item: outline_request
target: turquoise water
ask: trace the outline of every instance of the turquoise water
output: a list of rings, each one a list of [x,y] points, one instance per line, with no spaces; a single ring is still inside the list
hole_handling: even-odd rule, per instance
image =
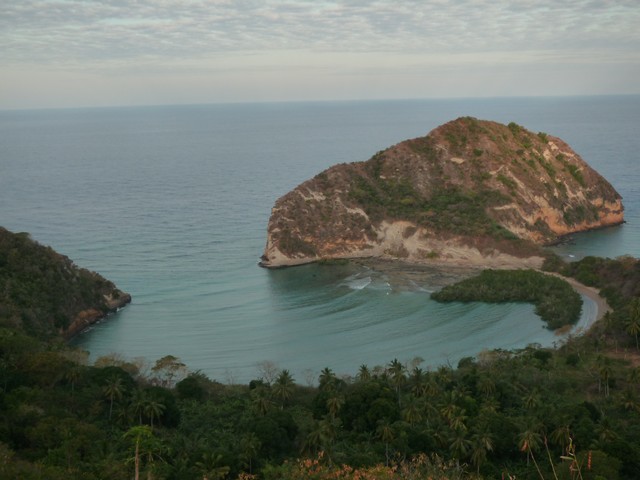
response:
[[[425,366],[452,363],[487,348],[519,348],[531,343],[550,345],[559,341],[525,305],[440,305],[427,298],[436,283],[428,276],[410,279],[357,266],[310,266],[269,272],[256,266],[264,246],[267,220],[275,200],[303,181],[335,163],[366,160],[377,151],[405,139],[425,134],[443,122],[464,115],[520,124],[535,131],[543,131],[562,137],[623,194],[628,224],[575,237],[575,242],[555,249],[564,256],[640,254],[640,169],[638,165],[640,97],[611,97],[314,103],[222,105],[0,112],[0,224],[14,231],[30,231],[33,238],[71,257],[79,265],[96,270],[133,295],[134,303],[75,340],[95,358],[111,352],[152,361],[169,353],[220,381],[247,381],[256,376],[258,363],[268,361],[291,370],[300,383],[328,366],[338,373],[353,374],[363,362],[371,366],[422,356]],[[593,314],[593,304],[585,303],[584,322]]]

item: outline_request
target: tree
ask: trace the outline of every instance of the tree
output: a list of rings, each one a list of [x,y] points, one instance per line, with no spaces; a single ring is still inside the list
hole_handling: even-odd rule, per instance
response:
[[[319,378],[319,387],[321,391],[332,390],[330,389],[335,389],[337,383],[337,379],[333,371],[330,368],[326,367],[321,371]]]
[[[376,430],[376,435],[385,445],[385,449],[386,465],[388,468],[390,461],[390,457],[389,444],[395,440],[395,434],[391,425],[385,420],[384,421],[380,421]]]
[[[220,480],[225,478],[228,474],[230,470],[230,467],[221,465],[223,458],[221,454],[209,453],[204,453],[202,456],[200,461],[196,462],[196,466],[202,475],[202,480]]]
[[[148,454],[150,459],[152,454],[154,445],[154,438],[153,433],[150,427],[141,425],[139,426],[135,426],[131,428],[124,434],[124,438],[132,441],[134,445],[134,479],[139,480],[140,469],[141,463],[141,459],[144,453]]]
[[[180,380],[186,376],[187,372],[187,368],[185,364],[180,361],[180,359],[172,355],[167,355],[156,361],[151,370],[157,375],[160,385],[166,388],[170,388],[173,387],[175,382]]]
[[[345,402],[344,396],[333,393],[327,400],[327,406],[330,416],[334,418],[336,417],[338,412],[342,407]]]
[[[75,384],[79,381],[82,376],[83,371],[81,366],[77,364],[73,364],[64,372],[64,379],[71,384],[72,396],[73,397],[75,389]]]
[[[405,371],[405,367],[396,359],[392,360],[388,367],[388,371],[390,375],[392,385],[393,385],[396,390],[397,398],[399,408],[401,405],[401,399],[400,394],[402,386],[406,383]]]
[[[604,383],[604,391],[605,397],[609,397],[609,382],[613,371],[611,365],[610,359],[607,357],[599,356],[598,359],[599,388]]]
[[[257,436],[254,433],[250,432],[241,437],[241,457],[243,461],[248,468],[250,474],[252,474],[252,462],[258,455],[260,450],[261,444]]]
[[[255,410],[261,415],[266,415],[269,410],[271,406],[271,402],[268,396],[268,391],[266,387],[261,386],[251,391],[252,404]]]
[[[466,438],[464,431],[459,430],[454,432],[449,448],[453,455],[456,459],[461,460],[467,457],[472,446],[471,442]]]
[[[529,459],[533,459],[535,463],[535,458],[533,452],[538,449],[539,449],[542,443],[542,437],[538,432],[536,428],[531,428],[531,427],[526,430],[520,434],[519,448],[521,452],[526,452],[527,456],[527,464],[529,463]]]
[[[413,370],[409,380],[411,387],[411,391],[415,397],[423,397],[426,393],[427,387],[425,374],[423,370],[416,366]]]
[[[423,408],[420,402],[414,399],[410,402],[409,402],[403,411],[403,416],[404,420],[408,422],[412,426],[421,421],[422,419],[422,412]]]
[[[152,429],[154,425],[154,420],[160,417],[166,408],[165,405],[159,402],[152,398],[147,398],[143,408],[144,415],[149,418]]]
[[[112,418],[113,404],[116,399],[118,400],[122,398],[124,391],[124,387],[123,382],[121,378],[117,376],[113,376],[108,379],[106,384],[103,388],[103,394],[108,398],[110,402],[109,415],[109,420],[113,419]]]
[[[479,477],[480,466],[486,461],[489,452],[493,451],[493,440],[490,434],[483,432],[482,433],[478,433],[473,436],[471,441],[472,447],[471,461],[477,468],[476,472]]]
[[[132,413],[138,417],[139,425],[142,425],[142,418],[146,404],[148,400],[148,396],[144,391],[137,389],[133,393],[130,404],[131,409]]]
[[[495,383],[492,378],[487,375],[483,375],[478,379],[477,386],[478,390],[487,398],[491,397],[494,393],[496,388]]]
[[[568,424],[565,424],[558,427],[552,431],[550,436],[552,441],[557,445],[561,447],[563,453],[566,453],[566,449],[570,444],[572,440],[571,437],[571,432],[570,428]]]
[[[636,297],[630,302],[629,309],[629,316],[625,324],[625,329],[628,334],[635,336],[636,349],[640,351],[640,347],[638,338],[638,334],[640,334],[640,297]]]
[[[278,367],[274,362],[266,360],[257,364],[257,369],[261,379],[269,386],[274,381],[278,374]]]
[[[359,367],[359,371],[357,377],[360,381],[367,381],[371,379],[371,373],[367,365],[363,364]]]
[[[537,389],[534,389],[526,395],[523,399],[523,403],[525,407],[529,410],[534,410],[539,407],[542,403]]]
[[[272,388],[275,396],[280,399],[281,405],[281,409],[284,409],[285,405],[291,397],[293,393],[295,385],[293,378],[288,370],[284,369],[278,376]]]

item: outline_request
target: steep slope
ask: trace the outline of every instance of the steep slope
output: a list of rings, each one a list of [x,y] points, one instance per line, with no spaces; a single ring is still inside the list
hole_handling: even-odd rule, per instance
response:
[[[0,325],[19,328],[32,335],[47,336],[59,334],[68,339],[110,313],[132,301],[130,295],[118,290],[115,285],[94,272],[79,268],[68,258],[30,239],[27,233],[13,233],[0,226]]]
[[[438,127],[426,136],[402,142],[376,154],[368,161],[333,166],[277,200],[269,220],[267,242],[261,263],[264,267],[276,267],[306,263],[326,258],[379,257],[399,258],[414,262],[473,262],[494,267],[504,263],[539,266],[543,254],[539,246],[556,242],[561,235],[619,224],[624,221],[621,197],[607,181],[590,167],[561,139],[542,133],[533,133],[514,123],[507,125],[464,117]]]

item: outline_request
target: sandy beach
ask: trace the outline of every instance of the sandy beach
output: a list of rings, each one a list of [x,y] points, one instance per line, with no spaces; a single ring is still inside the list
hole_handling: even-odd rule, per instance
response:
[[[447,285],[478,274],[482,270],[488,268],[510,269],[529,268],[511,257],[503,264],[490,266],[482,265],[480,261],[472,261],[422,262],[418,263],[406,262],[395,259],[373,258],[357,259],[350,260],[395,277],[399,279],[412,280],[419,283],[427,278],[430,284],[437,287],[442,287]],[[599,290],[585,285],[572,278],[563,276],[557,273],[545,272],[536,268],[540,272],[555,276],[564,280],[568,283],[580,294],[595,302],[596,312],[594,318],[583,319],[579,322],[581,326],[574,326],[574,330],[587,330],[597,321],[604,317],[611,309],[606,300],[599,294]]]
[[[547,272],[543,272],[555,276],[564,280],[572,286],[577,292],[590,298],[597,305],[597,312],[596,317],[590,325],[604,317],[606,313],[612,310],[605,299],[600,294],[598,289],[591,287],[585,285],[572,278],[563,276],[559,274]]]

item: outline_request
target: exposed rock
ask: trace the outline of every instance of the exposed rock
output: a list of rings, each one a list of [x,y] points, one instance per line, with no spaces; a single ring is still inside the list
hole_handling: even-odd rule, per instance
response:
[[[131,302],[131,296],[116,289],[110,293],[102,297],[104,302],[100,309],[92,308],[82,310],[73,317],[73,319],[67,328],[60,331],[63,336],[68,339],[80,333],[92,325],[103,319],[108,315],[115,312],[126,305]]]
[[[624,223],[621,195],[561,139],[543,133],[535,134],[513,123],[507,125],[464,117],[438,127],[426,136],[402,142],[376,154],[369,161],[337,165],[326,170],[277,200],[269,220],[267,242],[261,263],[264,267],[277,267],[301,264],[329,258],[379,257],[400,259],[417,263],[451,262],[480,264],[493,267],[504,265],[538,266],[544,254],[540,246],[555,243],[562,235]]]

